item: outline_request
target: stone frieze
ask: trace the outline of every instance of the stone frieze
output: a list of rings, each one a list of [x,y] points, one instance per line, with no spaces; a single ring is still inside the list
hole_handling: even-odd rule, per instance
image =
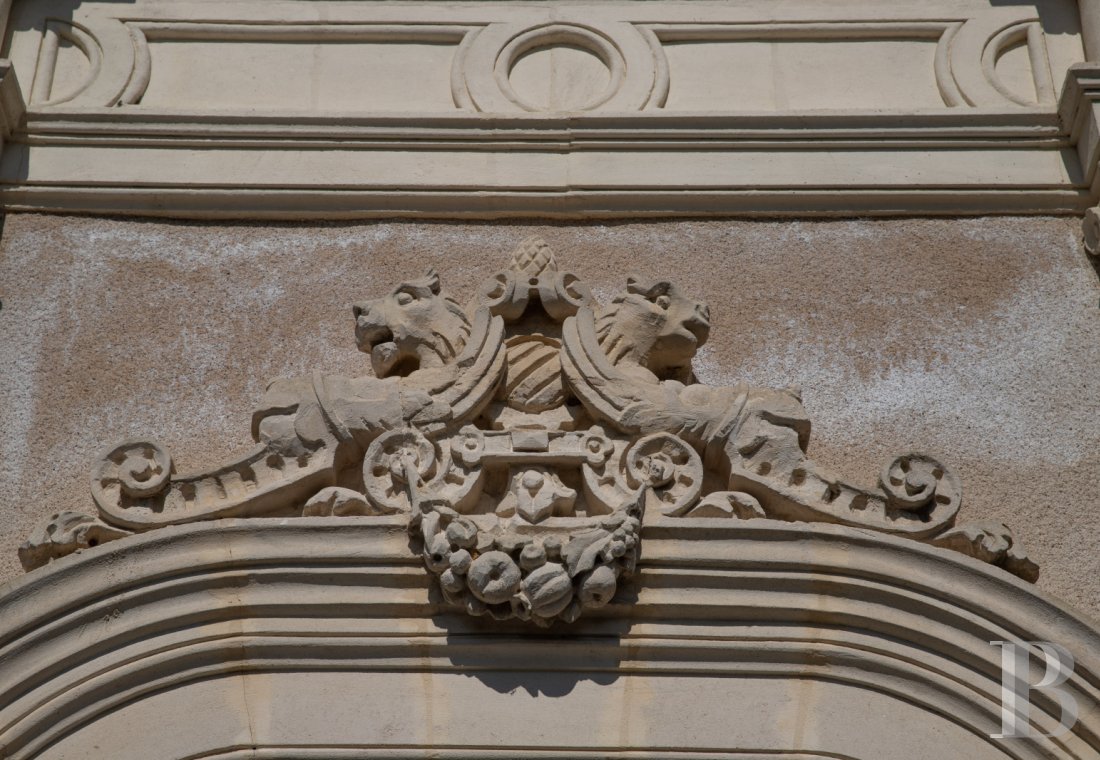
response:
[[[19,550],[28,571],[80,549],[165,526],[223,518],[406,515],[413,546],[447,602],[476,615],[525,620],[544,626],[607,604],[635,568],[647,526],[661,521],[772,520],[838,524],[906,537],[970,555],[1032,581],[1039,573],[1004,524],[955,524],[962,500],[959,481],[939,460],[919,453],[902,453],[884,466],[876,488],[863,488],[814,464],[806,455],[811,427],[798,390],[696,383],[691,360],[710,335],[710,309],[669,281],[630,278],[610,303],[599,304],[582,281],[560,268],[545,242],[533,238],[522,243],[507,267],[486,280],[466,307],[446,294],[436,273],[398,285],[387,296],[354,305],[356,342],[370,357],[373,374],[351,377],[322,374],[272,382],[251,418],[256,447],[239,458],[207,472],[180,475],[164,446],[133,440],[108,449],[92,468],[92,496],[98,513],[60,512]]]

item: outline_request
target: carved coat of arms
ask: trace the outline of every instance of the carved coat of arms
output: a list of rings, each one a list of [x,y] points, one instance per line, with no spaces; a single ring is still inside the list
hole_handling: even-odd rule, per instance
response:
[[[62,511],[20,550],[28,570],[72,551],[161,526],[230,517],[405,515],[416,547],[447,601],[475,615],[526,620],[545,626],[606,604],[635,567],[647,524],[664,518],[767,519],[836,523],[909,537],[969,554],[1032,580],[1038,572],[1002,524],[954,525],[961,499],[959,482],[938,460],[917,453],[898,456],[883,469],[876,489],[859,488],[821,469],[805,456],[811,428],[798,392],[745,386],[713,387],[695,383],[691,361],[711,329],[709,309],[668,281],[627,278],[623,292],[601,305],[577,277],[560,269],[546,244],[534,238],[521,244],[508,268],[489,278],[466,308],[445,294],[435,273],[397,286],[389,295],[353,307],[358,348],[369,354],[374,375],[347,377],[321,374],[271,383],[251,422],[257,446],[242,458],[208,472],[179,476],[166,449],[152,442],[128,442],[109,449],[94,467],[92,491],[99,517]]]

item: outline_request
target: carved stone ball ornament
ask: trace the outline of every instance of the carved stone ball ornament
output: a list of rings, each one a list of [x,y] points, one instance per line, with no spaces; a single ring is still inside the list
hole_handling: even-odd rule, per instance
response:
[[[164,447],[152,442],[129,442],[110,448],[93,468],[92,494],[99,516],[61,512],[19,550],[27,570],[82,548],[164,526],[219,518],[407,515],[413,542],[446,601],[474,614],[551,624],[607,604],[635,567],[645,526],[663,521],[764,519],[833,523],[898,535],[968,554],[1032,581],[1039,573],[1003,524],[954,525],[962,497],[958,480],[936,458],[908,452],[884,466],[877,489],[861,488],[823,470],[806,457],[811,427],[798,392],[741,385],[714,387],[695,383],[691,360],[710,332],[710,310],[668,281],[631,278],[609,304],[598,304],[580,279],[559,269],[547,244],[534,238],[521,243],[508,268],[487,279],[467,308],[443,293],[437,274],[400,284],[384,297],[354,305],[357,347],[370,355],[373,375],[346,377],[321,374],[271,383],[251,421],[257,447],[237,460],[208,472],[179,475]]]

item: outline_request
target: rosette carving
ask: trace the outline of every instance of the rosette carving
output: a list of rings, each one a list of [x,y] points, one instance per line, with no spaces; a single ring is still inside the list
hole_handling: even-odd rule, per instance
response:
[[[957,513],[961,499],[961,489],[957,478],[935,459],[926,455],[909,454],[900,456],[885,466],[880,478],[880,486],[885,493],[889,505],[895,509],[909,511],[924,510],[934,503],[950,519]]]
[[[704,471],[701,459],[696,451],[680,438],[665,432],[646,436],[635,442],[626,452],[626,468],[627,482],[634,488],[647,489],[653,498],[647,508],[653,506],[665,515],[679,515],[688,510],[697,500],[702,489]]]

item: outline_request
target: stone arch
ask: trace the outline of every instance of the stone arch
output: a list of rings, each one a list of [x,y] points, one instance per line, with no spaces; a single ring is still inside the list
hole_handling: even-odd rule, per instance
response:
[[[557,624],[547,631],[469,617],[445,607],[413,554],[400,517],[223,520],[176,527],[127,538],[59,560],[7,587],[0,596],[0,662],[6,686],[0,705],[0,744],[10,760],[81,758],[420,758],[519,757],[834,758],[1095,758],[1100,744],[1100,638],[1094,624],[999,569],[933,546],[842,527],[755,521],[722,524],[694,519],[648,528],[637,579],[610,604],[572,625]],[[994,740],[1000,721],[1000,652],[993,640],[1055,641],[1073,653],[1076,668],[1063,688],[1079,705],[1080,720],[1065,736]],[[1030,717],[1046,733],[1058,726],[1059,704],[1036,692]]]

